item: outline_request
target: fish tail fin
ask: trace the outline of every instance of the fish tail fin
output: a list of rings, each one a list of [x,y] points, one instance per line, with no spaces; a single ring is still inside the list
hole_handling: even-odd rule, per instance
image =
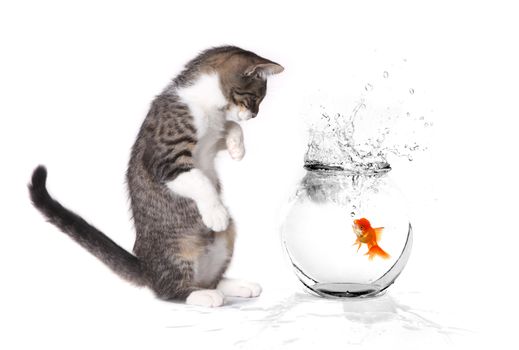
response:
[[[375,233],[377,242],[380,241],[382,234],[382,233],[384,229],[383,227],[378,227],[380,228],[374,228]]]
[[[374,260],[372,259],[376,256],[378,256],[384,259],[389,259],[390,257],[390,255],[377,245],[373,245],[366,254],[369,258],[369,260]]]

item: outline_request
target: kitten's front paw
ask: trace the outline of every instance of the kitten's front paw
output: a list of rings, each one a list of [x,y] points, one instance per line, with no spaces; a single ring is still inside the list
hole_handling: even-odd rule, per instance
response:
[[[245,150],[243,142],[243,134],[240,127],[238,126],[229,130],[226,139],[226,146],[231,157],[235,160],[241,160],[245,154]]]
[[[245,150],[244,146],[242,142],[238,143],[234,140],[230,141],[227,141],[227,145],[228,151],[232,159],[239,161],[239,160],[243,159],[243,158],[245,154]]]
[[[190,305],[194,305],[208,307],[216,307],[224,305],[224,296],[222,292],[218,290],[198,290],[193,292],[186,298],[186,304]]]
[[[225,230],[228,226],[229,222],[229,215],[227,210],[221,203],[217,202],[217,203],[207,206],[203,206],[199,208],[202,220],[206,226],[212,230],[217,232]]]

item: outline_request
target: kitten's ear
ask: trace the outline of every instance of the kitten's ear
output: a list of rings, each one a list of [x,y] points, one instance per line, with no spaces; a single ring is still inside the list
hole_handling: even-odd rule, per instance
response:
[[[253,65],[247,68],[243,75],[249,77],[254,76],[266,79],[268,76],[281,73],[285,68],[280,65],[273,62],[267,63],[261,63]]]

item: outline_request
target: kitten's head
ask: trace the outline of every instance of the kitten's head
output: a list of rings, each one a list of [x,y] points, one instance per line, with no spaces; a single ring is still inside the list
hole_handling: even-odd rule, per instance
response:
[[[274,62],[263,58],[251,52],[240,50],[229,56],[219,65],[217,69],[220,75],[222,91],[228,102],[226,110],[226,117],[228,120],[241,121],[256,117],[259,111],[259,106],[266,94],[267,82],[267,78],[271,75],[281,73],[284,69],[282,66]]]

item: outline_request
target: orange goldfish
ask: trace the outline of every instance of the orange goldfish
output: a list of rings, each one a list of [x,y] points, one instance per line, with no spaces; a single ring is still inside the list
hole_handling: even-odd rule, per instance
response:
[[[358,252],[363,242],[368,246],[368,251],[365,255],[369,255],[369,260],[373,260],[374,256],[379,256],[384,259],[387,259],[391,256],[383,250],[378,244],[384,227],[374,228],[372,227],[368,219],[364,218],[354,220],[353,230],[357,237],[357,238],[354,244],[358,244]]]

